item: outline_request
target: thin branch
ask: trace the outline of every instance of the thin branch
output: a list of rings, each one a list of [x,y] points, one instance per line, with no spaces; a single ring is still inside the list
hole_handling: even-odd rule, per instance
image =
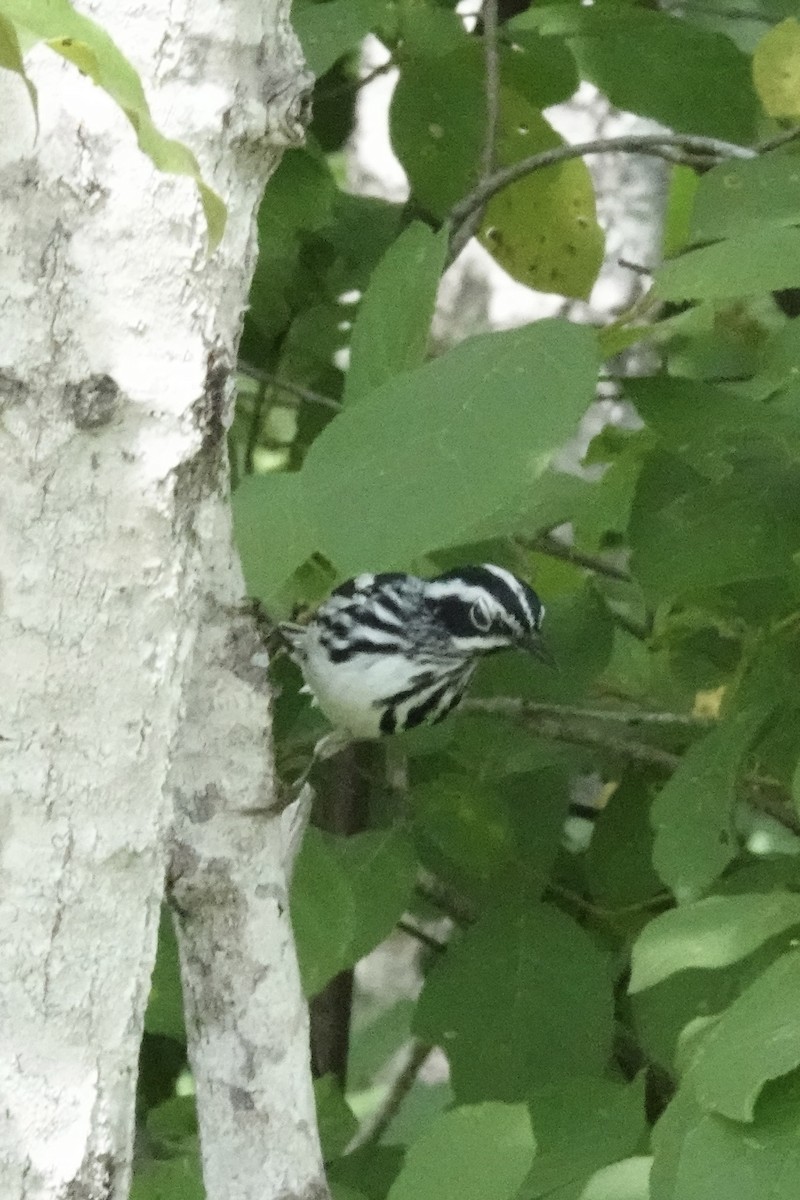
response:
[[[372,83],[376,79],[387,73],[396,66],[394,59],[390,58],[384,63],[376,67],[363,77],[348,80],[320,92],[317,98],[318,101],[326,101],[351,92],[355,93]]]
[[[757,148],[760,153],[768,152],[796,140],[800,137],[800,127],[794,127],[778,134],[757,144]]]
[[[660,7],[662,12],[682,14],[688,11],[702,13],[724,19],[737,20],[746,20],[768,25],[772,24],[771,19],[754,9],[742,8],[723,8],[708,4],[700,3],[696,0],[691,0],[690,4],[686,3],[666,4],[662,3]]]
[[[545,534],[535,539],[518,539],[520,544],[531,550],[590,570],[597,574],[616,580],[628,583],[632,582],[632,577],[626,569],[615,565],[607,560],[581,552],[561,541],[549,534]]]
[[[486,131],[479,169],[479,181],[487,181],[491,176],[495,165],[496,147],[500,110],[500,72],[498,42],[498,0],[484,0],[482,8],[482,38],[485,64],[484,77],[486,108]],[[454,261],[477,230],[482,220],[484,205],[480,205],[468,214],[451,236],[447,260],[448,265]]]
[[[300,401],[316,404],[338,412],[342,410],[343,406],[339,401],[289,380],[283,380],[267,371],[241,361],[237,365],[237,371],[247,377],[274,387],[296,398]]]
[[[628,260],[625,258],[621,257],[617,259],[617,263],[621,268],[626,269],[640,276],[651,277],[654,273],[655,268],[648,267]]]
[[[383,1102],[376,1112],[358,1131],[347,1149],[348,1153],[365,1146],[378,1144],[396,1116],[416,1081],[420,1071],[435,1046],[415,1038],[410,1045],[405,1063],[390,1086],[388,1093]]]
[[[598,750],[637,763],[654,768],[668,775],[673,775],[684,760],[681,755],[651,744],[608,734],[607,729],[572,726],[566,718],[533,714],[526,710],[523,702],[518,710],[514,701],[512,707],[495,706],[494,711],[516,718],[527,725],[533,734],[554,742]],[[796,836],[800,838],[800,816],[796,815],[790,804],[788,793],[780,781],[750,773],[741,779],[750,806],[769,816]],[[471,700],[464,703],[461,711],[490,712],[500,698],[487,701]]]
[[[417,881],[415,887],[416,893],[453,920],[458,926],[465,927],[475,922],[476,912],[470,902],[450,888],[430,872],[423,871]]]
[[[674,727],[703,731],[713,727],[718,723],[716,718],[699,716],[689,713],[641,710],[627,710],[596,708],[580,708],[556,704],[525,701],[514,697],[494,697],[486,699],[467,699],[460,706],[460,712],[477,712],[504,715],[563,720],[595,721],[623,725],[633,728],[645,726]]]
[[[252,415],[247,432],[245,452],[245,474],[252,474],[254,470],[254,458],[262,428],[267,388],[267,384],[260,380]]]
[[[418,941],[428,949],[433,951],[439,954],[444,952],[447,947],[447,943],[436,938],[406,917],[397,922],[397,928],[411,937]]]
[[[606,610],[611,618],[612,622],[639,641],[646,643],[650,641],[653,631],[652,619],[645,621],[639,621],[622,612],[611,604],[603,597]]]
[[[528,157],[495,172],[488,178],[479,182],[471,192],[454,206],[450,215],[455,237],[460,226],[476,209],[480,209],[496,194],[512,183],[536,171],[587,155],[620,152],[672,159],[676,151],[713,157],[717,159],[748,159],[758,156],[756,149],[717,139],[692,135],[655,134],[651,135],[629,135],[557,147]]]

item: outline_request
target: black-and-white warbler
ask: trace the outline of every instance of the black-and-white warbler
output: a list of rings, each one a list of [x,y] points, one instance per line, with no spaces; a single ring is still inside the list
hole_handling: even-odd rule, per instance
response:
[[[306,689],[338,731],[355,738],[373,738],[441,720],[459,704],[480,657],[508,647],[522,648],[548,662],[549,657],[539,634],[545,609],[533,589],[500,566],[488,564],[460,568],[428,580],[400,573],[362,574],[336,588],[307,624],[284,624],[280,628],[304,674]]]

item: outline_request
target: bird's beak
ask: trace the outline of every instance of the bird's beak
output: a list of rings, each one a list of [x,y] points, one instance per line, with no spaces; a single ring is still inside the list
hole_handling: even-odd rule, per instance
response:
[[[547,646],[542,639],[540,635],[534,633],[524,644],[524,649],[528,652],[551,668],[557,669],[557,665],[556,660]]]

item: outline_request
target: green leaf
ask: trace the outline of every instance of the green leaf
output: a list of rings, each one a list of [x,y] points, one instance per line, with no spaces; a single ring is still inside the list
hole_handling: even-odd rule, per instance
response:
[[[342,1154],[358,1129],[358,1121],[346,1101],[336,1080],[333,1075],[329,1074],[314,1080],[314,1092],[318,1127],[323,1158],[326,1162]]]
[[[392,101],[390,120],[392,144],[408,175],[416,199],[435,216],[443,219],[454,203],[468,193],[477,181],[481,151],[485,137],[484,58],[479,42],[462,34],[461,43],[443,55],[435,44],[403,58],[400,77]],[[540,38],[535,31],[526,31],[510,45],[499,45],[499,61],[502,90],[501,105],[508,105],[514,98],[527,109],[541,109],[566,99],[574,91],[578,78],[573,58],[559,38]]]
[[[418,57],[404,64],[391,109],[392,141],[410,179],[416,200],[436,216],[444,219],[450,207],[475,185],[484,137],[483,62],[481,49],[472,39],[456,52],[442,57]],[[547,291],[586,298],[595,280],[603,258],[603,236],[596,220],[593,185],[585,164],[578,159],[531,174],[497,194],[488,204],[480,229],[480,240],[501,265],[521,283]],[[498,168],[564,143],[538,110],[542,101],[535,93],[548,72],[537,71],[536,65],[549,46],[560,47],[573,71],[569,55],[558,40],[533,38],[501,51],[500,116],[496,149]]]
[[[390,129],[393,148],[407,173],[416,200],[435,217],[443,219],[454,203],[469,191],[476,181],[485,123],[485,103],[481,86],[482,54],[479,44],[468,44],[454,52],[439,56],[430,55],[411,58],[403,62],[399,79],[393,95],[390,113]]]
[[[624,390],[650,428],[657,434],[665,449],[679,457],[701,474],[713,480],[721,480],[735,471],[738,459],[753,455],[756,450],[780,458],[784,449],[800,459],[800,419],[792,408],[759,402],[705,382],[661,376],[626,381]]]
[[[679,164],[672,168],[664,222],[663,243],[663,254],[665,258],[673,257],[683,250],[689,240],[691,223],[696,212],[698,186],[704,177],[699,177],[693,169]]]
[[[389,249],[375,270],[359,307],[351,338],[351,359],[345,382],[343,400],[350,405],[394,376],[419,365],[424,361],[437,292],[447,249],[447,228],[435,233],[421,222],[413,222]]]
[[[311,825],[307,831],[295,863],[291,889],[291,913],[301,978],[305,995],[310,997],[316,994],[347,964],[355,929],[355,901],[354,894],[338,855],[330,851],[328,837]]]
[[[621,908],[644,903],[662,890],[662,885],[651,864],[653,835],[649,820],[649,793],[640,774],[631,774],[624,778],[597,819],[586,861],[587,878],[593,898],[607,908]]]
[[[614,625],[607,609],[593,585],[581,582],[576,590],[552,597],[542,588],[547,598],[547,613],[543,632],[544,640],[556,664],[556,669],[548,668],[522,654],[497,655],[484,663],[471,693],[478,695],[514,695],[524,699],[561,703],[574,703],[585,697],[587,688],[606,666],[610,658],[614,636]]]
[[[198,1127],[196,1103],[194,1095],[172,1097],[147,1111],[146,1123],[148,1135],[156,1143],[159,1156],[164,1157],[187,1153],[195,1146],[198,1135]]]
[[[429,843],[437,854],[455,866],[457,883],[466,890],[481,893],[489,881],[503,869],[508,870],[513,850],[513,836],[507,803],[500,791],[482,784],[472,776],[441,771],[433,778],[411,789],[408,801],[416,832],[424,847]],[[439,865],[435,860],[430,864],[436,871]]]
[[[207,224],[209,253],[216,249],[224,233],[227,211],[222,199],[204,182],[195,155],[182,143],[165,137],[153,123],[139,76],[105,31],[91,20],[76,11],[67,0],[47,0],[46,4],[33,0],[3,0],[3,15],[39,38],[46,40],[49,46],[75,65],[108,93],[123,111],[135,130],[139,147],[151,160],[156,168],[165,173],[190,176],[196,182]]]
[[[146,1032],[170,1037],[181,1042],[186,1042],[178,949],[171,916],[166,909],[162,908],[159,928],[157,952],[144,1024]]]
[[[378,24],[387,6],[385,0],[329,0],[325,3],[313,3],[295,4],[292,13],[292,22],[301,44],[308,65],[315,76],[323,76],[344,53],[355,49],[374,26]]]
[[[602,1168],[590,1179],[580,1196],[580,1200],[649,1200],[650,1194],[649,1182],[653,1158],[646,1156],[634,1156]]]
[[[296,864],[292,884],[292,917],[304,989],[307,995],[314,995],[337,973],[352,966],[389,934],[407,905],[414,883],[416,860],[407,837],[399,827],[367,832],[347,838],[336,837],[311,826],[307,832]]]
[[[753,1118],[757,1099],[765,1083],[793,1070],[800,1064],[800,1012],[797,1005],[800,992],[800,952],[791,950],[766,968],[764,972],[722,1015],[716,1024],[704,1035],[689,1069],[688,1078],[702,1107],[734,1120],[750,1122]]]
[[[36,119],[38,132],[38,104],[36,88],[25,72],[21,49],[15,25],[0,11],[0,68],[9,70],[19,75],[28,92]]]
[[[355,898],[355,925],[349,955],[353,964],[372,950],[389,935],[410,901],[417,870],[417,859],[407,833],[397,824],[384,829],[371,831],[337,840],[336,847]]]
[[[403,1151],[398,1147],[368,1145],[326,1165],[326,1175],[336,1190],[341,1186],[348,1186],[355,1191],[362,1193],[371,1200],[385,1200],[391,1185],[398,1174],[404,1158]]]
[[[248,595],[258,599],[270,607],[293,572],[313,553],[318,541],[317,535],[307,520],[302,473],[273,472],[268,474],[246,476],[232,495],[232,504],[235,538],[242,565]]]
[[[676,131],[747,143],[757,136],[758,103],[750,76],[750,61],[726,36],[700,29],[665,13],[637,11],[605,5],[581,9],[579,35],[570,42],[584,78],[591,80],[618,107],[652,119]],[[709,88],[709,77],[715,79],[715,88]]]
[[[581,1188],[597,1170],[633,1152],[637,1147],[645,1130],[644,1079],[628,1085],[611,1080],[577,1075],[537,1090],[532,1094],[529,1104],[537,1147],[536,1157],[520,1193],[520,1200],[538,1200],[539,1196],[563,1200],[582,1193]]]
[[[582,77],[594,83],[616,106],[653,119],[676,131],[747,143],[756,139],[759,105],[750,76],[750,60],[726,35],[698,27],[682,18],[624,3],[607,0],[591,6],[564,3],[532,7],[509,23],[514,31],[529,28],[566,37],[577,58]],[[715,79],[715,89],[707,87],[710,75]]]
[[[722,238],[736,236],[750,228],[770,226],[795,226],[800,224],[800,163],[795,155],[770,154],[748,160],[733,160],[720,164],[701,176],[697,185],[689,237],[694,242],[716,241]]]
[[[670,1075],[678,1075],[685,1065],[682,1040],[683,1031],[699,1028],[712,1017],[723,1012],[775,959],[790,947],[791,932],[766,942],[747,958],[726,967],[709,970],[692,969],[670,976],[662,982],[632,996],[631,1005],[637,1039],[646,1057],[659,1065]]]
[[[502,903],[487,911],[432,969],[419,1000],[414,1026],[416,1034],[443,1046],[450,1060],[453,1091],[461,1103],[493,1097],[511,1101],[527,1097],[534,1086],[560,1079],[563,1074],[601,1074],[607,1062],[611,1036],[611,987],[608,961],[585,932],[558,910],[545,905],[514,906]]]
[[[320,549],[346,574],[408,565],[410,560],[435,548],[466,541],[473,528],[539,477],[556,449],[570,434],[594,392],[594,338],[590,330],[555,319],[515,330],[473,338],[432,362],[390,381],[329,424],[311,447],[302,472],[311,516],[320,532]]]
[[[674,973],[694,968],[707,969],[725,967],[746,957],[770,938],[800,924],[800,895],[780,891],[779,893],[708,897],[657,916],[648,923],[634,945],[632,956],[632,972],[629,990],[635,992],[651,987]]]
[[[701,1111],[689,1086],[683,1086],[654,1131],[655,1155],[651,1176],[651,1200],[795,1200],[800,1192],[800,1080],[794,1075],[769,1087],[759,1106],[756,1120],[747,1126]]]
[[[756,46],[753,57],[753,77],[756,89],[766,112],[770,117],[797,120],[800,115],[800,24],[794,16],[789,18],[767,31]]]
[[[761,225],[744,230],[733,240],[728,240],[694,250],[668,262],[655,273],[654,294],[663,300],[721,299],[798,286],[800,282],[800,229]]]
[[[487,1103],[474,1106],[457,1108],[434,1119],[427,1131],[413,1143],[408,1152],[405,1163],[389,1192],[389,1200],[441,1200],[449,1195],[460,1200],[513,1200],[533,1161],[535,1144],[526,1106]]]
[[[735,472],[711,482],[673,457],[657,451],[649,456],[639,477],[629,526],[633,574],[652,597],[670,599],[741,581],[762,579],[794,573],[793,555],[800,549],[800,503],[795,500],[800,477],[796,467],[785,467],[778,461],[741,459]]]
[[[654,865],[660,876],[680,901],[693,899],[710,885],[735,856],[737,851],[733,822],[733,809],[736,799],[736,785],[743,758],[768,717],[770,709],[764,706],[754,706],[732,714],[724,723],[689,748],[676,771],[657,796],[652,809],[652,822],[655,829]]]

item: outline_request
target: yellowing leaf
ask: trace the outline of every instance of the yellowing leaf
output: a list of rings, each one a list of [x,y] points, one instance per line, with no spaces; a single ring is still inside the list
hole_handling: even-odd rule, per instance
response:
[[[585,162],[575,159],[531,173],[498,193],[488,204],[478,238],[501,266],[516,280],[534,289],[587,299],[603,261],[604,237],[596,219],[594,189]],[[515,91],[503,90],[497,159],[500,167],[563,144],[562,140],[540,113]]]
[[[3,14],[11,22],[46,42],[50,47],[74,64],[112,97],[126,115],[135,130],[139,147],[161,172],[189,176],[196,181],[208,228],[209,252],[216,248],[224,232],[227,211],[222,199],[204,182],[195,155],[181,142],[166,138],[153,123],[139,75],[103,29],[88,18],[76,12],[67,0],[48,0],[47,4],[30,0],[2,0]]]
[[[771,117],[796,119],[800,117],[800,22],[791,16],[768,31],[760,40],[753,55],[753,76],[755,86],[765,110]]]
[[[20,76],[28,91],[38,124],[37,99],[36,89],[25,73],[17,32],[13,24],[7,17],[0,13],[0,67],[15,72]]]

